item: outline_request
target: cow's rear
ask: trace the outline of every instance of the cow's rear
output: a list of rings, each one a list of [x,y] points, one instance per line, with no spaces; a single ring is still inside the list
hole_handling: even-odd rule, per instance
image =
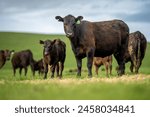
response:
[[[21,76],[22,70],[23,69],[25,69],[25,77],[27,73],[27,70],[29,69],[27,69],[30,64],[32,69],[33,63],[33,55],[31,51],[29,50],[22,50],[24,51],[20,51],[15,53],[14,54],[11,61],[12,63],[12,64],[14,75],[14,77],[16,73],[16,69],[20,68],[19,69],[19,72]]]
[[[126,62],[130,61],[131,63],[130,69],[132,73],[134,68],[135,68],[135,73],[138,73],[138,71],[142,63],[143,57],[144,59],[147,43],[147,41],[145,37],[140,31],[135,31],[137,32],[132,33],[129,35],[128,50],[126,52],[126,57],[125,55]]]

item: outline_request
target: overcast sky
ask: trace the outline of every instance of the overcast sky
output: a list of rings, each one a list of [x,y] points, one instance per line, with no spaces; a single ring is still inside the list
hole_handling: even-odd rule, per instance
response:
[[[130,28],[130,32],[132,32],[138,30],[142,32],[150,42],[150,0],[0,0],[0,31],[13,31],[26,32],[47,33],[49,34],[58,33],[64,34],[63,26],[62,23],[61,23],[54,19],[56,15],[59,15],[63,17],[69,14],[71,14],[75,16],[82,15],[84,18],[84,20],[95,21],[101,21],[115,19],[120,19],[126,22]]]

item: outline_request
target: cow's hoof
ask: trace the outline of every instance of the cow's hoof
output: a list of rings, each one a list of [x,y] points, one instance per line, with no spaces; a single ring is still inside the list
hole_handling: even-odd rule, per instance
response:
[[[88,78],[92,78],[92,77],[91,73],[89,76],[88,74]]]
[[[77,76],[76,77],[80,78],[81,77],[81,73],[77,73]]]

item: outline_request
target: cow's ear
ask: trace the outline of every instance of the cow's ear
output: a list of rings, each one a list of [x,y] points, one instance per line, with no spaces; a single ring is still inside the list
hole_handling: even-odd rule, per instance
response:
[[[64,20],[61,16],[56,16],[55,19],[61,22],[65,21]]]
[[[83,18],[83,16],[79,16],[76,18],[76,22],[79,21],[81,21]]]
[[[54,39],[51,44],[53,45],[57,40],[58,39]]]
[[[44,41],[40,40],[39,42],[40,44],[44,44]]]

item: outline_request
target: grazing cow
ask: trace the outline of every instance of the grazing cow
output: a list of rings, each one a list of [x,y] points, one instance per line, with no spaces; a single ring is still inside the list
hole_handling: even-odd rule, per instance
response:
[[[19,72],[21,76],[22,70],[24,67],[25,71],[25,77],[27,73],[27,68],[30,64],[31,65],[31,69],[33,69],[33,65],[34,61],[33,59],[33,55],[31,51],[32,50],[25,50],[18,52],[14,53],[14,54],[11,61],[12,62],[13,72],[15,77],[16,71],[16,69],[19,68],[20,69]]]
[[[35,71],[38,71],[39,75],[44,73],[43,59],[41,59],[37,61],[34,60],[33,67],[30,67],[34,69],[32,69],[33,73],[33,77],[35,75]]]
[[[108,77],[108,68],[110,70],[110,74],[112,74],[112,55],[102,58],[103,57],[94,57],[93,63],[95,67],[95,71],[98,76],[98,70],[101,65],[104,65],[106,70],[106,74]]]
[[[72,48],[73,51],[77,62],[78,71],[77,75],[80,76],[81,76],[82,61],[82,58],[87,57],[88,76],[91,77],[92,77],[92,69],[93,57],[105,57],[110,55],[113,54],[116,59],[119,66],[118,73],[118,75],[120,75],[124,74],[125,66],[125,62],[123,57],[125,52],[125,50],[127,47],[129,33],[129,29],[127,25],[127,24],[120,20],[105,21],[101,22],[97,22],[81,21],[84,18],[81,16],[75,17],[71,15],[68,15],[63,18],[60,16],[59,16],[54,17],[59,21],[63,22],[64,26],[64,30],[66,34],[66,35],[70,40]]]
[[[140,31],[135,31],[137,32],[132,33],[129,35],[128,48],[125,55],[125,61],[126,63],[130,61],[131,63],[130,69],[132,73],[133,72],[133,68],[135,68],[135,73],[138,73],[138,71],[142,63],[143,57],[144,59],[147,43],[147,41],[145,37]]]
[[[48,40],[44,41],[40,40],[40,44],[43,44],[44,46],[43,54],[44,68],[45,76],[44,74],[44,79],[48,78],[47,77],[48,67],[48,65],[51,65],[51,71],[52,73],[51,78],[55,77],[54,76],[55,68],[57,69],[57,76],[61,77],[60,78],[62,77],[62,73],[64,68],[64,64],[66,55],[66,44],[62,41],[60,39],[56,39],[52,41],[50,40]],[[60,75],[59,72],[59,66],[60,68]]]
[[[6,62],[6,60],[10,60],[11,55],[14,51],[15,50],[10,50],[12,51],[5,49],[7,50],[0,50],[0,69],[3,67]]]

